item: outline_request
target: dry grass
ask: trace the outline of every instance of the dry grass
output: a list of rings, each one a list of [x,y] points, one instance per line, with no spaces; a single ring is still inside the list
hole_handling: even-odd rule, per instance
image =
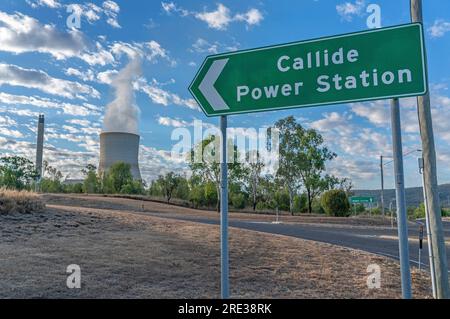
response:
[[[0,189],[0,214],[11,214],[16,213],[23,214],[40,213],[45,209],[45,205],[41,198],[35,193],[30,192],[26,191],[19,191],[4,189]]]
[[[32,215],[14,214],[0,216],[0,252],[0,298],[219,298],[220,285],[220,259],[219,230],[217,226],[197,224],[135,214],[128,211],[66,206],[60,205],[49,208],[45,213]],[[232,297],[239,298],[401,298],[399,263],[386,258],[331,245],[231,228],[230,233],[230,282]],[[415,298],[426,298],[430,297],[429,278],[426,273],[413,270],[413,289]],[[66,267],[71,264],[80,264],[82,273],[82,290],[71,290],[66,287]],[[381,267],[381,290],[368,290],[366,282],[368,265],[374,263]]]
[[[163,215],[202,217],[218,217],[218,213],[214,211],[201,210],[174,205],[168,205],[164,203],[151,201],[146,201],[134,199],[117,197],[110,197],[95,195],[87,195],[50,194],[46,194],[41,196],[47,203],[52,204],[79,207],[79,206],[92,208],[120,210],[159,213]],[[384,219],[380,217],[352,217],[348,218],[336,217],[330,217],[322,215],[315,215],[303,214],[298,216],[280,216],[280,220],[285,223],[324,224],[328,224],[348,226],[371,226],[390,227],[391,223],[389,219]],[[235,212],[230,212],[230,218],[235,219],[265,221],[275,221],[275,216],[249,213]]]

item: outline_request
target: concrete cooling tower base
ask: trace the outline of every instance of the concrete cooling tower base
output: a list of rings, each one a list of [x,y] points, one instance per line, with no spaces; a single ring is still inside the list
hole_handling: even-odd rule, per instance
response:
[[[141,180],[141,176],[138,161],[140,136],[135,134],[115,132],[105,132],[100,134],[100,161],[98,170],[100,174],[107,172],[112,165],[118,162],[122,162],[130,164],[133,178],[137,180]]]

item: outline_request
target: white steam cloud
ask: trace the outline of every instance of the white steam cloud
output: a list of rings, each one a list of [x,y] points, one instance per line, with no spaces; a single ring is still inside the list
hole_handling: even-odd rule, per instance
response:
[[[104,132],[120,132],[138,134],[138,130],[140,110],[136,104],[133,86],[133,81],[141,75],[141,61],[138,57],[129,62],[127,66],[118,73],[112,80],[112,85],[115,90],[115,99],[107,106],[104,118]]]

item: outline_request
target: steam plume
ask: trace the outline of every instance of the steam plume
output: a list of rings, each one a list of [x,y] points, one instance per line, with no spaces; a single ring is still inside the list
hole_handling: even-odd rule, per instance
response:
[[[114,78],[112,82],[115,92],[115,99],[107,106],[104,118],[104,126],[103,128],[105,132],[121,132],[138,134],[138,129],[140,110],[136,104],[133,88],[133,80],[141,75],[141,61],[138,57],[129,62],[127,66],[118,73]]]

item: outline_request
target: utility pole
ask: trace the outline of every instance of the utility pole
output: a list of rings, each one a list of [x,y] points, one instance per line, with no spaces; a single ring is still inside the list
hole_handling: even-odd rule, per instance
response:
[[[401,274],[402,295],[404,299],[412,299],[411,284],[411,279],[409,255],[409,250],[408,231],[406,207],[405,194],[403,163],[401,128],[399,102],[398,98],[391,99],[391,113],[392,131],[393,149],[394,165],[396,188],[397,221],[399,244],[399,250]]]
[[[434,267],[434,259],[432,245],[432,236],[430,226],[430,222],[428,204],[428,200],[424,185],[425,185],[424,176],[423,172],[424,164],[423,158],[419,158],[419,172],[422,178],[422,184],[424,200],[424,204],[426,223],[427,238],[429,258],[430,270],[430,275],[432,283],[432,287],[433,297],[436,298],[436,279]]]
[[[383,159],[383,155],[381,155],[380,158],[380,162],[381,180],[381,209],[382,215],[384,218],[385,213],[384,206],[384,170]]]
[[[432,245],[436,278],[436,290],[438,299],[450,299],[448,276],[447,260],[440,205],[438,193],[438,188],[436,162],[436,158],[432,120],[431,111],[430,95],[428,93],[417,98],[419,124],[422,142],[424,164],[423,177],[425,182],[424,186],[428,202],[430,228],[432,235]],[[423,23],[422,8],[422,0],[410,0],[411,18],[412,22],[418,22]],[[425,55],[425,63],[426,61],[426,53]]]

